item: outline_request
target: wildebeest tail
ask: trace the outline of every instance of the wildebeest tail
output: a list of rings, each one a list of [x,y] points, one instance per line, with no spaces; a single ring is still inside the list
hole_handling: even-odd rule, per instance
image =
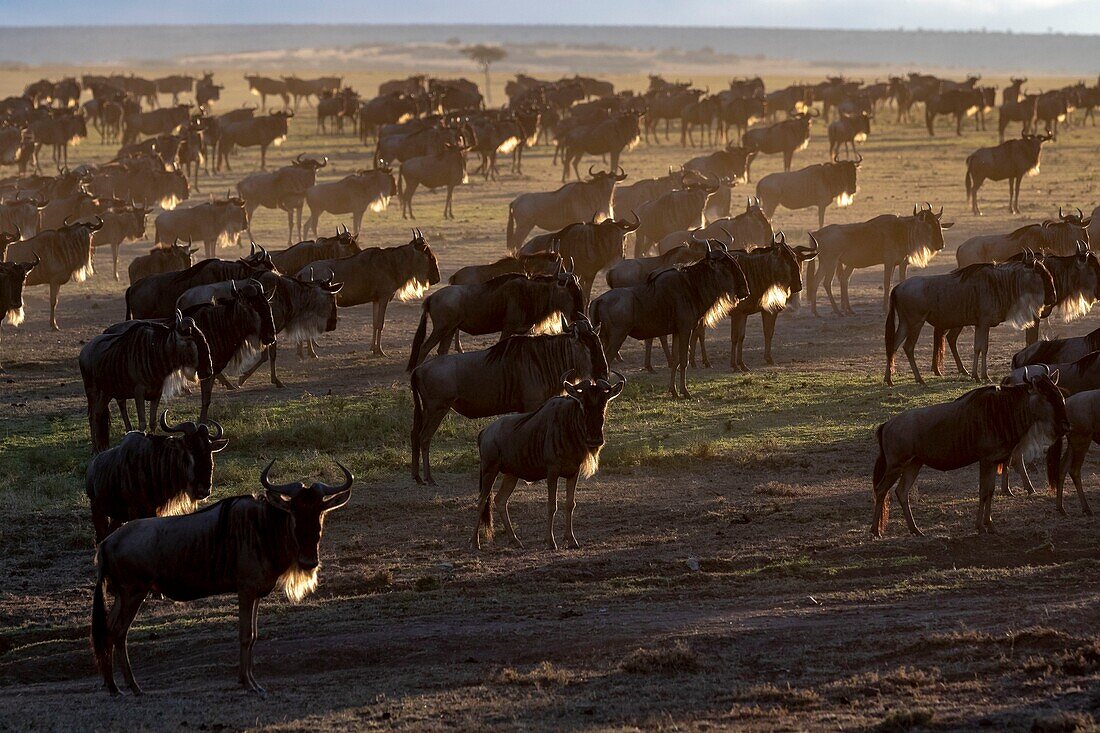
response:
[[[878,453],[873,472],[873,482],[872,495],[876,510],[876,515],[873,519],[873,529],[875,534],[881,536],[884,531],[888,519],[890,499],[889,486],[885,487],[885,492],[881,499],[881,509],[879,509],[879,497],[877,491],[886,474],[886,459],[883,444],[883,432],[884,424],[880,424],[875,430]]]
[[[411,373],[420,362],[420,353],[427,334],[428,309],[431,296],[423,301],[421,317],[412,344],[410,356],[407,366],[407,371]]]
[[[124,295],[125,305],[125,320],[133,320],[133,315],[131,299],[132,295],[132,286],[126,288]]]
[[[412,458],[411,463],[413,477],[419,475],[420,447],[420,436],[423,425],[423,401],[419,391],[419,381],[417,372],[413,371],[410,378],[410,386],[413,403],[413,416],[410,441]]]
[[[513,239],[516,225],[515,221],[514,204],[509,204],[506,241],[509,250],[514,252],[518,247],[514,246]]]
[[[399,200],[404,200],[404,162],[399,169],[397,179],[397,191]]]
[[[967,157],[966,161],[967,169],[965,177],[965,184],[967,200],[967,204],[969,205],[972,199],[974,183],[974,178],[972,170],[972,155]]]
[[[1064,479],[1065,474],[1062,468],[1063,436],[1059,436],[1048,449],[1046,458],[1047,462],[1047,473],[1048,491],[1053,488],[1058,487]]]
[[[106,558],[101,547],[96,556],[97,572],[93,597],[90,638],[97,666],[102,673],[105,665],[110,665],[108,642],[108,632],[107,615],[104,594],[106,579]]]
[[[888,369],[892,368],[896,346],[897,313],[896,296],[896,289],[891,291],[889,298],[889,307],[885,323],[885,331],[884,335],[887,358]]]

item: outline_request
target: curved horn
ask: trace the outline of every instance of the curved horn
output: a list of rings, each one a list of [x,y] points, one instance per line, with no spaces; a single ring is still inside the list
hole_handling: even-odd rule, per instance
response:
[[[576,370],[574,369],[570,369],[563,373],[560,379],[562,383],[571,383]]]
[[[217,430],[216,434],[213,434],[209,437],[213,440],[221,439],[224,433],[224,430],[220,423],[212,419],[209,419],[206,424],[211,425]]]
[[[590,165],[589,169],[588,174],[590,178],[595,176],[594,171],[594,165]]]
[[[269,473],[276,459],[273,459],[263,470],[260,475],[260,482],[265,490],[272,491],[293,496],[299,486],[295,483],[290,483],[281,485],[271,484],[268,480]]]
[[[162,412],[159,419],[159,426],[164,433],[182,433],[186,431],[184,429],[185,421],[173,426],[169,425],[167,421],[169,411],[166,407]]]
[[[297,163],[301,163],[303,160],[305,154],[304,153],[300,153],[295,159],[296,164]]]
[[[334,486],[324,483],[320,484],[325,487],[323,493],[327,495],[342,492],[351,488],[354,480],[353,474],[341,463],[334,459],[334,461],[344,474],[344,482],[339,486]]]

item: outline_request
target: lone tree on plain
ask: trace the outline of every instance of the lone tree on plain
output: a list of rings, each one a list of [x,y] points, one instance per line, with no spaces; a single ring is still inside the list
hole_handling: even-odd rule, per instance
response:
[[[478,44],[466,47],[461,52],[467,57],[480,66],[485,76],[485,95],[487,104],[491,104],[490,83],[490,65],[505,58],[507,54],[502,47]]]

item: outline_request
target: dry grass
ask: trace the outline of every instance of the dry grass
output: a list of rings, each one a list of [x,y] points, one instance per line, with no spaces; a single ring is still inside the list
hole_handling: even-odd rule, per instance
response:
[[[645,675],[659,674],[670,675],[695,672],[701,667],[698,654],[683,641],[677,641],[671,645],[656,647],[635,649],[624,657],[620,663],[620,669],[630,674]]]
[[[559,667],[548,661],[544,661],[525,671],[520,671],[510,667],[504,668],[495,676],[494,681],[499,684],[525,686],[532,686],[537,688],[560,687],[567,685],[572,680],[574,675],[568,670]]]

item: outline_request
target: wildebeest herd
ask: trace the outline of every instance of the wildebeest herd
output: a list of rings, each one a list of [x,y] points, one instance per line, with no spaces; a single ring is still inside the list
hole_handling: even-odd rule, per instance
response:
[[[318,339],[337,328],[339,309],[372,303],[371,353],[381,356],[388,304],[424,298],[416,333],[390,336],[408,355],[410,470],[415,482],[432,484],[431,441],[451,409],[468,419],[493,418],[476,438],[481,467],[472,545],[492,540],[495,511],[511,543],[521,545],[507,508],[519,480],[548,482],[546,545],[556,549],[557,483],[566,483],[565,543],[573,548],[577,482],[598,470],[609,403],[622,396],[627,379],[614,367],[629,338],[645,342],[645,369],[656,339],[666,356],[670,397],[689,398],[688,375],[696,364],[707,368],[706,331],[730,317],[730,368],[748,372],[743,352],[748,317],[760,313],[768,365],[782,312],[805,296],[814,315],[822,287],[835,314],[850,314],[849,283],[855,270],[883,265],[885,381],[891,383],[897,349],[903,349],[917,383],[923,382],[914,351],[925,323],[933,326],[933,373],[940,376],[947,345],[961,374],[987,382],[990,329],[1003,323],[1028,335],[1002,385],[979,387],[953,402],[905,411],[877,428],[871,532],[884,534],[892,487],[911,531],[919,534],[908,499],[922,465],[944,470],[979,464],[978,532],[989,531],[997,475],[1007,494],[1010,468],[1034,491],[1026,466],[1040,457],[1060,511],[1067,474],[1089,515],[1080,472],[1100,414],[1100,334],[1041,342],[1038,326],[1049,317],[1080,318],[1100,297],[1100,263],[1089,247],[1094,215],[1059,209],[1049,220],[971,238],[957,248],[958,269],[945,275],[908,275],[945,249],[944,202],[914,201],[911,214],[884,212],[857,223],[825,225],[826,209],[854,204],[861,167],[891,165],[876,154],[871,124],[893,104],[900,124],[921,103],[930,135],[940,114],[953,118],[958,135],[970,115],[979,131],[996,108],[1001,142],[959,160],[960,193],[975,216],[984,181],[1009,181],[1008,211],[1018,214],[1021,181],[1039,173],[1043,145],[1095,115],[1100,83],[1029,94],[1015,78],[998,109],[994,88],[914,73],[872,85],[840,77],[768,91],[761,79],[735,79],[719,93],[653,75],[647,90],[617,92],[610,82],[578,76],[548,82],[520,74],[507,84],[508,105],[491,110],[472,81],[418,76],[387,82],[368,100],[338,78],[245,77],[262,105],[214,113],[222,89],[209,74],[148,80],[128,75],[40,81],[0,103],[0,165],[16,165],[19,174],[0,182],[0,309],[10,326],[24,322],[23,288],[49,284],[51,328],[58,329],[59,288],[94,275],[94,248],[110,244],[117,278],[119,247],[146,238],[147,217],[154,212],[154,247],[129,265],[129,283],[117,315],[74,356],[86,391],[91,454],[85,479],[97,552],[91,631],[96,664],[112,694],[116,651],[127,686],[140,694],[127,654],[126,634],[147,595],[183,601],[236,592],[240,603],[240,683],[262,693],[252,673],[258,600],[278,588],[297,601],[317,585],[323,517],[348,502],[354,477],[343,465],[340,484],[272,483],[270,464],[258,474],[262,491],[200,506],[216,486],[214,456],[233,442],[216,418],[215,381],[234,390],[267,361],[274,386],[279,343],[315,356]],[[560,188],[520,193],[501,211],[500,256],[456,270],[441,288],[440,253],[414,223],[409,241],[365,248],[370,219],[398,196],[404,218],[414,219],[413,197],[421,188],[445,191],[443,217],[452,220],[470,176],[496,181],[501,154],[520,175],[524,152],[548,144],[562,167]],[[315,108],[318,135],[355,133],[367,147],[350,173],[324,181],[331,160],[305,151],[267,169],[303,102]],[[671,125],[679,125],[681,147],[714,147],[653,178],[630,181],[630,152],[637,144],[667,145]],[[201,176],[229,167],[238,148],[259,148],[259,167],[227,192],[196,202]],[[252,242],[236,255],[260,208],[287,212],[287,247]],[[121,148],[110,162],[72,165],[67,154],[90,129]],[[797,245],[771,223],[779,209],[817,209],[818,227]],[[827,123],[828,156],[793,170],[819,118]],[[759,156],[781,156],[783,170],[760,177],[742,209],[732,189],[748,184]],[[201,396],[199,415],[173,425],[166,402],[192,389]],[[967,327],[976,329],[969,371],[956,344]],[[461,336],[500,336],[489,349],[462,350]],[[42,175],[42,147],[48,143],[57,175]],[[323,213],[340,221],[332,237],[321,235]],[[112,442],[112,402],[126,433]],[[1004,138],[1010,123],[1021,124],[1020,138]]]

